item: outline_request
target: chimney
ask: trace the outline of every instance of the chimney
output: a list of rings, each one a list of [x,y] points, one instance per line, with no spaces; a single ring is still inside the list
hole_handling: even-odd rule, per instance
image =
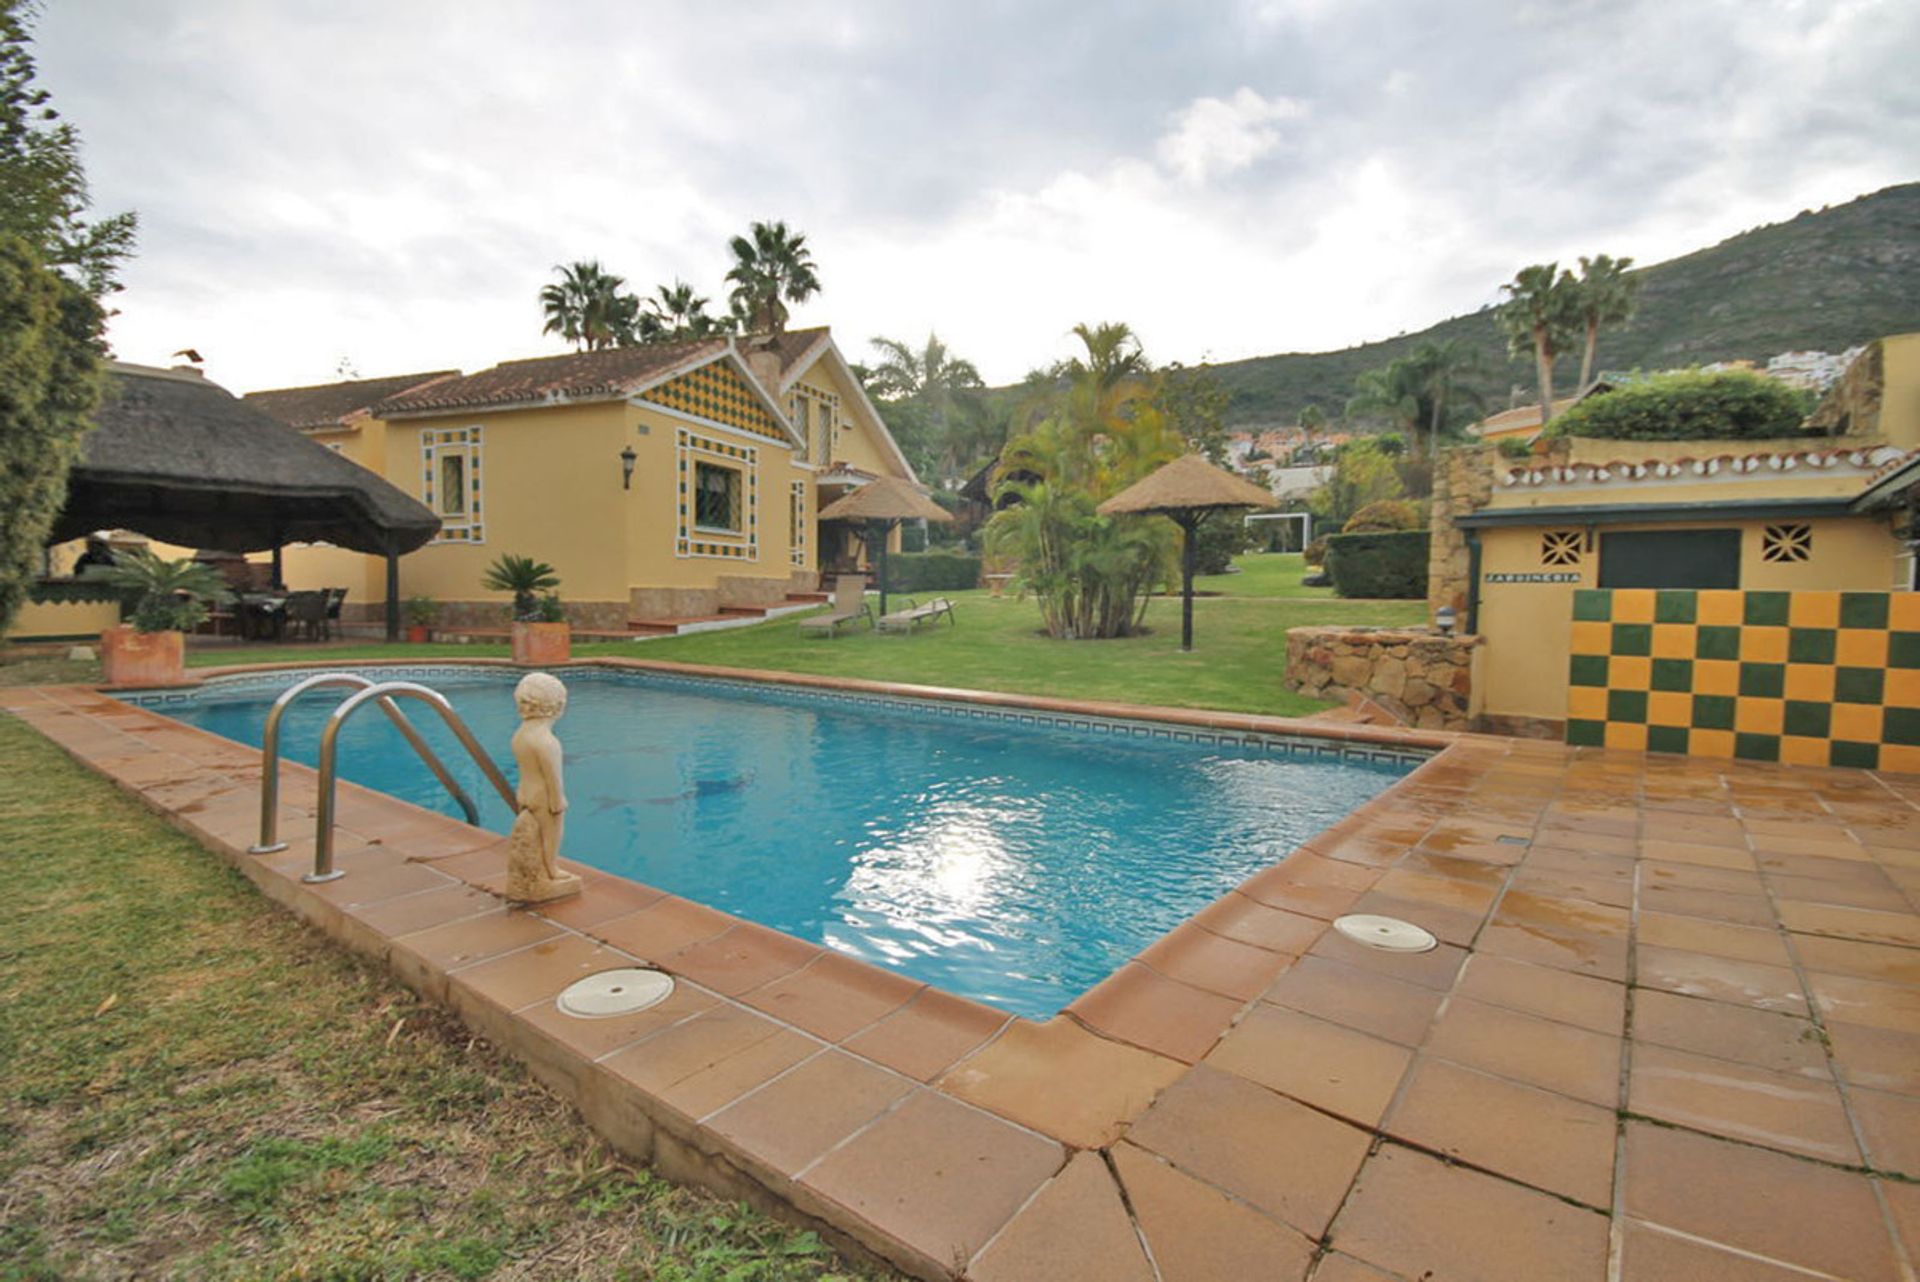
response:
[[[770,395],[777,394],[780,381],[780,357],[769,343],[749,346],[742,353],[750,371]]]

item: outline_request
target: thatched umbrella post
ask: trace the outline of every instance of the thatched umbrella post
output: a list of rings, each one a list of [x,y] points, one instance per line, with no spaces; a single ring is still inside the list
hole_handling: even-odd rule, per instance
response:
[[[860,520],[866,523],[870,540],[876,532],[880,540],[874,557],[880,582],[880,614],[886,614],[886,553],[892,529],[905,520],[918,519],[939,522],[951,522],[953,517],[908,481],[897,477],[881,477],[866,483],[832,503],[818,513],[818,521]]]
[[[1098,506],[1102,514],[1160,514],[1172,519],[1183,531],[1182,573],[1183,585],[1182,626],[1182,651],[1192,652],[1193,581],[1197,564],[1196,527],[1210,512],[1251,507],[1264,508],[1276,506],[1272,494],[1239,477],[1213,466],[1200,455],[1187,455],[1167,464]]]

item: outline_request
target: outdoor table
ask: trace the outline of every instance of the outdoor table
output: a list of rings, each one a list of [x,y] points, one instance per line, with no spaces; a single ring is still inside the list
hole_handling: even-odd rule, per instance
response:
[[[240,593],[235,596],[235,612],[239,619],[241,634],[251,639],[283,639],[287,596],[283,594],[253,593]]]

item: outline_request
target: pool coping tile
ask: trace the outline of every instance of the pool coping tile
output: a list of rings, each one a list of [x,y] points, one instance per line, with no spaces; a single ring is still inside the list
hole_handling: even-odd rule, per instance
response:
[[[1013,1277],[1058,1254],[1059,1225],[1094,1224],[1079,1275],[1128,1278],[1228,1266],[1352,1281],[1515,1260],[1599,1282],[1608,1273],[1602,1213],[1613,1212],[1627,1258],[1727,1260],[1882,1276],[1874,1234],[1920,1233],[1920,1197],[1903,1185],[1765,1144],[1834,1155],[1842,1103],[1875,1163],[1912,1177],[1920,1110],[1920,780],[1862,772],[1667,759],[1548,743],[620,660],[573,665],[939,703],[1001,715],[1060,714],[1432,754],[1401,781],[1195,914],[1046,1023],[1024,1020],[570,860],[586,893],[532,910],[504,906],[500,838],[434,812],[342,783],[338,883],[300,882],[312,849],[313,771],[283,766],[280,822],[289,850],[267,859],[245,855],[258,821],[258,753],[91,688],[0,691],[0,706],[230,861],[265,893],[457,1012],[577,1106],[610,1142],[668,1175],[784,1207],[840,1244],[929,1279]],[[1681,1075],[1837,1094],[1815,1137],[1754,1135],[1739,1091],[1676,1105],[1649,1088],[1630,1102],[1672,1116],[1663,1127],[1628,1117],[1620,1206],[1605,1198],[1603,1119],[1631,1104],[1621,1093],[1679,1064]],[[561,1014],[552,998],[569,979],[610,963],[659,965],[677,977],[672,996],[653,1010],[596,1021]],[[1802,1218],[1829,1204],[1845,1233],[1814,1219],[1797,1242],[1695,1187],[1702,1177],[1752,1189],[1806,1188]],[[1380,955],[1329,931],[1330,918],[1361,905],[1428,924],[1444,942],[1420,958]],[[1692,1181],[1648,1205],[1648,1146],[1672,1148]],[[1263,1117],[1307,1136],[1290,1165],[1240,1138]],[[1501,1205],[1506,1242],[1477,1241],[1470,1226]],[[1713,1139],[1720,1125],[1754,1142]]]

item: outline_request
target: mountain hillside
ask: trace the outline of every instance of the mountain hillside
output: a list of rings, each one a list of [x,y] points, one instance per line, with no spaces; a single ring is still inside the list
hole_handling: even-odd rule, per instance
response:
[[[1920,182],[1887,188],[1840,205],[1741,233],[1713,247],[1642,269],[1638,313],[1628,327],[1602,332],[1598,364],[1605,369],[1662,368],[1736,359],[1761,360],[1790,349],[1838,351],[1881,335],[1920,330]],[[1423,341],[1462,338],[1480,348],[1494,373],[1482,382],[1490,409],[1505,408],[1510,385],[1533,386],[1531,360],[1509,361],[1489,308],[1440,322],[1424,331],[1334,352],[1272,355],[1213,366],[1232,396],[1227,418],[1236,427],[1289,424],[1301,406],[1312,400],[1337,419],[1360,372],[1385,364]],[[1578,371],[1577,354],[1556,369],[1557,385],[1569,388]],[[1621,246],[1596,243],[1592,252],[1617,252]]]

